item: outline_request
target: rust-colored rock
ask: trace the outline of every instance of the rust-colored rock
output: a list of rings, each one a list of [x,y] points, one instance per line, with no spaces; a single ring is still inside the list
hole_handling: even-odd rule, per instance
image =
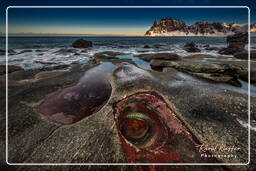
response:
[[[114,115],[119,134],[122,147],[128,161],[132,163],[177,163],[210,162],[216,162],[216,159],[201,158],[201,154],[197,148],[197,145],[200,144],[199,140],[194,136],[178,118],[174,112],[168,107],[162,97],[153,92],[140,92],[127,97],[124,100],[120,101],[114,105]]]

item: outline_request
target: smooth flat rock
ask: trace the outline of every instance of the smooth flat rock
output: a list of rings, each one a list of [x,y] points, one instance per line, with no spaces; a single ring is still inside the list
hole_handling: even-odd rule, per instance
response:
[[[135,57],[137,57],[146,61],[149,62],[153,59],[159,59],[164,60],[177,61],[181,60],[181,57],[178,55],[174,53],[157,53],[155,54],[143,54],[135,55]]]

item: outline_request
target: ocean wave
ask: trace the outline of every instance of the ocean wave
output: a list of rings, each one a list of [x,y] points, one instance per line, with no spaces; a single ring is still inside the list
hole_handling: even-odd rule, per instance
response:
[[[205,44],[197,44],[201,52],[193,53],[186,52],[183,48],[184,44],[181,43],[177,44],[159,43],[157,47],[152,44],[149,45],[149,48],[144,48],[145,44],[141,44],[136,46],[132,45],[114,45],[116,44],[105,46],[107,45],[100,45],[102,46],[95,45],[91,48],[86,49],[68,48],[59,47],[53,48],[44,48],[26,49],[28,48],[22,49],[13,49],[17,53],[8,56],[8,65],[15,65],[23,67],[24,69],[41,68],[47,65],[57,65],[64,64],[81,63],[85,63],[89,61],[92,56],[96,53],[106,51],[111,51],[122,52],[128,54],[134,55],[146,53],[175,53],[183,57],[198,54],[208,54],[214,56],[218,56],[220,55],[217,50],[205,50]],[[210,47],[214,47],[221,48],[227,46],[224,44],[216,44],[214,45],[210,45]],[[0,64],[3,65],[6,63],[5,56],[0,56]]]

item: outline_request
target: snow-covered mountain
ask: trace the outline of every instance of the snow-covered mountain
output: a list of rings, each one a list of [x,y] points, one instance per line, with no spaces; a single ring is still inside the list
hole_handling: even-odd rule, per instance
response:
[[[191,25],[185,25],[187,24],[183,21],[176,19],[168,18],[164,18],[162,19],[154,22],[152,27],[144,34],[147,36],[225,36],[240,32],[244,32],[248,31],[247,24],[239,24],[220,22],[212,22],[200,21],[195,23]],[[250,28],[251,32],[256,32],[256,24],[252,24]]]

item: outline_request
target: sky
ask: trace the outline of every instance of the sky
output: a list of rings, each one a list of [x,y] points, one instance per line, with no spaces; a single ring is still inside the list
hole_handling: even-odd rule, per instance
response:
[[[248,9],[246,8],[193,8],[128,8],[8,8],[8,32],[12,34],[77,34],[124,35],[143,35],[152,26],[153,22],[168,17],[183,20],[188,26],[198,21],[220,22],[237,23],[242,24],[247,23],[248,17]],[[218,4],[215,0],[201,0],[200,2],[195,0],[174,0],[168,3],[161,1],[162,0],[152,1],[148,0],[147,3],[144,1],[119,0],[118,2],[108,1],[112,3],[106,3],[107,1],[94,0],[93,2],[89,1],[86,3],[76,0],[71,4],[63,0],[59,3],[47,0],[41,1],[40,0],[34,1],[30,0],[22,1],[13,0],[11,4],[9,1],[0,7],[0,20],[3,24],[0,25],[0,32],[5,34],[5,26],[4,22],[5,18],[5,8],[10,5],[42,5],[46,6],[53,5],[130,5],[180,5],[181,1],[183,5],[246,5],[253,9],[255,8],[251,2],[246,0],[227,0],[219,0]],[[253,11],[251,21],[252,23],[256,22],[255,14]]]
[[[143,35],[155,21],[159,20],[162,18],[169,17],[185,21],[189,25],[198,21],[221,22],[238,23],[242,24],[247,23],[248,17],[248,12],[247,8],[228,8],[230,9],[208,8],[204,9],[198,8],[193,9],[179,8],[72,8],[17,8],[10,8],[8,11],[9,33],[23,33],[66,34],[104,34],[137,35]]]

